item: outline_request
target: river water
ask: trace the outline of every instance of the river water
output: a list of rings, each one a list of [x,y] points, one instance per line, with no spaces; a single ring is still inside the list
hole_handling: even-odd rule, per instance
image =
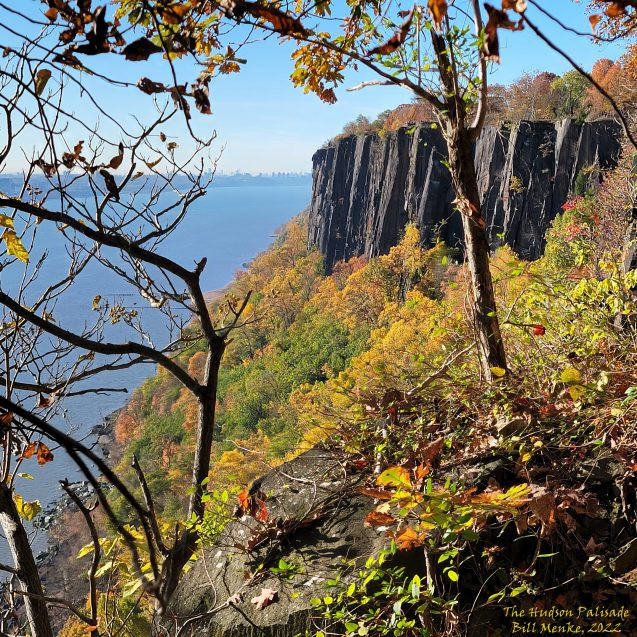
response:
[[[211,291],[224,287],[242,266],[271,243],[277,229],[309,204],[311,184],[309,179],[293,185],[245,185],[212,188],[205,197],[195,202],[180,227],[161,248],[162,253],[189,267],[204,256],[208,258],[202,278],[203,289]],[[84,271],[55,310],[55,318],[60,325],[76,330],[91,319],[91,302],[96,293],[108,298],[117,298],[125,289],[114,273],[98,267]],[[40,500],[43,507],[60,497],[59,480],[65,478],[72,482],[83,478],[70,460],[61,450],[56,450],[54,461],[40,467],[34,458],[23,462],[21,471],[31,473],[35,479],[17,479],[17,491],[27,500]],[[64,400],[64,409],[54,421],[57,426],[80,437],[87,435],[93,427],[125,403],[128,395],[119,393],[103,396],[88,395]],[[47,230],[44,223],[38,237],[38,249],[46,249],[48,253],[39,286],[43,286],[64,273],[68,260],[63,250],[62,237],[55,229]],[[130,393],[155,371],[154,365],[138,366],[100,376],[99,386],[126,387]],[[146,317],[140,303],[141,317],[157,339],[162,340],[161,314],[154,312]],[[46,533],[32,529],[34,552],[39,552],[46,544]],[[0,562],[10,562],[5,538],[0,538]],[[15,281],[7,280],[7,272],[0,274],[0,286],[7,291],[15,285]],[[108,340],[117,336],[119,328],[114,328]]]

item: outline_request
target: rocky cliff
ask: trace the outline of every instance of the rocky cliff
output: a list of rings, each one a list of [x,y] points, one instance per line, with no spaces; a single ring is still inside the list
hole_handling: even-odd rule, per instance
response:
[[[362,255],[372,257],[386,252],[399,238],[406,223],[417,223],[427,245],[441,239],[451,246],[461,247],[461,223],[452,203],[455,197],[445,163],[446,146],[440,130],[425,124],[412,129],[401,129],[382,138],[374,134],[346,137],[316,152],[313,158],[313,192],[310,214],[309,242],[324,254],[329,269],[336,261]],[[613,167],[620,151],[621,128],[615,121],[603,120],[579,124],[568,119],[558,122],[523,122],[511,127],[485,129],[476,144],[475,155],[491,247],[506,243],[524,258],[536,258],[542,253],[544,232],[575,187],[599,178],[599,170]]]

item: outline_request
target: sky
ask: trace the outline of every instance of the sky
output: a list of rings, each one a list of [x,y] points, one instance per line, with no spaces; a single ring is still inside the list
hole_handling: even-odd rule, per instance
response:
[[[209,86],[213,113],[210,117],[194,113],[193,124],[202,135],[217,131],[212,156],[220,155],[217,169],[226,173],[237,171],[254,173],[287,172],[306,172],[311,170],[313,153],[359,114],[372,118],[382,111],[411,100],[410,94],[398,87],[369,87],[360,91],[348,92],[345,87],[356,85],[368,76],[352,72],[347,75],[346,81],[337,91],[338,103],[329,105],[293,86],[289,78],[293,65],[290,59],[291,43],[273,39],[253,45],[241,53],[247,60],[240,73],[218,78]],[[547,70],[560,74],[570,69],[569,63],[552,51],[528,29],[518,32],[500,31],[502,64],[493,66],[490,81],[506,84],[516,80],[522,73]],[[556,41],[587,69],[600,57],[618,58],[626,44],[598,46],[589,39],[566,32],[554,22],[539,14],[536,8],[529,5],[528,16],[552,39]],[[161,81],[169,81],[166,64],[156,55],[147,62],[124,63],[114,53],[95,57],[91,61],[93,68],[112,74],[116,68],[118,76],[134,82],[143,75]],[[114,118],[124,121],[132,115],[143,116],[152,107],[149,97],[132,88],[119,89],[102,85],[98,87],[100,102]],[[583,32],[591,32],[583,4],[567,0],[538,0],[557,18]],[[16,17],[1,16],[0,25],[0,46],[10,43],[13,36],[3,28],[3,23],[16,29],[24,28]],[[86,97],[76,91],[72,108],[80,118]],[[19,6],[41,12],[40,0],[21,0]],[[179,140],[185,138],[183,126],[177,126],[166,132]],[[113,143],[117,143],[118,132],[103,120],[104,131],[112,130]],[[193,78],[192,68],[181,68],[184,80]],[[8,163],[7,170],[16,170],[20,165]],[[92,80],[88,77],[85,81],[90,89]]]

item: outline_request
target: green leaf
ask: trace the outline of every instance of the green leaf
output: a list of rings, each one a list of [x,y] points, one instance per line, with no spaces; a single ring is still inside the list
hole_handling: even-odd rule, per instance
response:
[[[22,478],[25,479],[33,480],[34,478],[35,477],[31,474],[27,473],[18,473],[17,475]]]
[[[136,579],[135,581],[129,582],[122,588],[121,595],[124,598],[128,597],[134,594],[140,587],[142,583],[140,579]]]
[[[458,573],[452,570],[448,570],[450,571],[447,571],[447,575],[450,580],[454,582],[456,582],[459,580],[459,576]]]

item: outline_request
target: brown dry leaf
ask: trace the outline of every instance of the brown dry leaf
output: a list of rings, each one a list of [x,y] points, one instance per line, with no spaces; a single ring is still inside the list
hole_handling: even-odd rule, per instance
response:
[[[11,412],[5,412],[4,414],[0,415],[0,426],[4,427],[8,427],[11,425],[13,417],[13,413]]]
[[[130,61],[145,61],[153,54],[161,52],[163,49],[144,37],[143,37],[136,40],[124,48],[122,52],[126,59]]]
[[[149,169],[153,169],[156,166],[162,161],[162,157],[160,157],[160,158],[154,161],[150,162],[144,162]]]
[[[594,15],[589,16],[589,21],[591,25],[591,28],[595,31],[597,25],[602,18],[602,16],[598,14],[594,14]]]
[[[271,5],[265,6],[252,2],[246,2],[244,3],[237,3],[237,11],[243,11],[248,13],[254,17],[264,19],[272,25],[273,30],[284,36],[297,35],[305,36],[308,32],[298,18],[294,18],[283,11]]]
[[[55,403],[58,397],[56,392],[53,392],[47,397],[42,394],[38,394],[38,398],[36,408],[45,408],[49,407]]]
[[[120,141],[118,149],[118,154],[109,161],[108,167],[112,169],[117,169],[122,164],[124,156],[124,145]]]
[[[423,448],[421,452],[422,456],[421,457],[422,462],[426,463],[430,463],[434,461],[440,453],[443,447],[444,443],[444,437],[440,437]]]
[[[515,524],[518,534],[524,533],[528,528],[528,513],[524,513],[516,518],[515,519]]]
[[[605,545],[602,543],[597,544],[592,536],[591,536],[588,542],[585,547],[585,552],[589,555],[599,555],[601,550]]]
[[[447,5],[446,0],[428,0],[428,10],[432,18],[433,25],[437,29],[441,29],[442,21],[447,14]]]
[[[483,54],[485,58],[500,63],[498,32],[499,27],[514,31],[523,30],[523,22],[522,18],[517,22],[511,21],[505,11],[497,9],[486,2],[484,5],[489,17],[485,30],[485,41],[483,47]]]
[[[577,529],[577,523],[573,517],[565,511],[558,509],[557,512],[558,519],[565,524],[569,531],[575,532]]]
[[[259,611],[265,608],[278,600],[278,591],[268,588],[263,587],[259,595],[252,598],[250,602],[254,604]]]
[[[556,508],[555,496],[552,493],[544,492],[539,495],[534,497],[529,503],[529,508],[545,526],[550,526],[555,522]]]
[[[376,510],[369,513],[365,519],[364,526],[368,527],[381,526],[388,526],[393,524],[397,521],[393,516]]]
[[[37,454],[36,453],[38,464],[43,465],[53,460],[54,456],[48,447],[44,443],[40,442],[38,445]]]
[[[165,85],[159,82],[153,81],[146,77],[143,77],[138,80],[137,85],[138,88],[145,93],[150,95],[152,94],[164,92],[167,90]]]
[[[370,56],[375,54],[386,55],[391,53],[400,47],[404,43],[410,29],[413,18],[415,6],[409,13],[407,18],[399,28],[389,40],[383,44],[368,51],[367,55]]]
[[[106,188],[110,196],[112,196],[117,202],[120,199],[119,192],[116,182],[112,174],[110,174],[106,169],[100,169],[100,174],[104,179]]]

